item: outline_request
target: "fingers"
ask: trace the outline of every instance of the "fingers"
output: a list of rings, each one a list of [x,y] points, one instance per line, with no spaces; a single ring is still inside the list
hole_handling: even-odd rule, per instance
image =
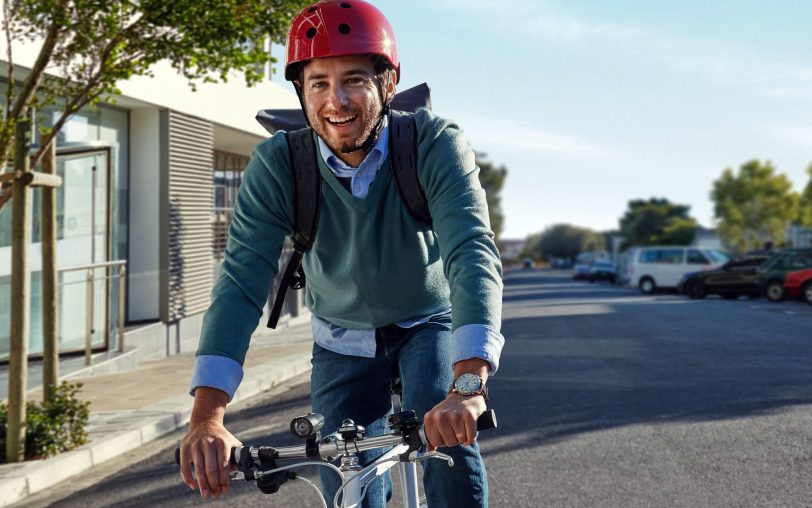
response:
[[[219,487],[221,493],[225,493],[228,491],[229,483],[229,477],[230,463],[229,465],[230,450],[228,446],[225,442],[221,442],[217,447],[217,460],[219,477],[218,478]]]
[[[477,436],[476,425],[476,419],[483,409],[478,406],[484,406],[484,401],[476,401],[472,399],[457,398],[455,399],[447,399],[436,406],[424,416],[424,432],[429,443],[428,450],[432,451],[438,447],[448,447],[463,444],[469,445],[475,442]]]
[[[203,449],[199,446],[195,446],[192,451],[192,455],[194,463],[194,469],[201,497],[206,498],[210,496],[211,491],[208,484],[208,479],[206,473],[206,461]]]
[[[211,495],[218,498],[221,494],[220,478],[221,462],[218,457],[218,445],[214,443],[210,443],[205,449],[205,469],[206,479]]]
[[[198,485],[192,473],[191,466],[192,459],[191,458],[191,449],[187,446],[182,446],[180,453],[180,473],[183,480],[190,489],[194,490],[198,489]]]

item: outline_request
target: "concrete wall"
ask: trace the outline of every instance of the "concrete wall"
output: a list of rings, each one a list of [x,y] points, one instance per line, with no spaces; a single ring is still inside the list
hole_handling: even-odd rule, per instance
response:
[[[139,108],[131,110],[130,121],[131,161],[130,159],[129,254],[128,319],[132,321],[158,319],[160,315],[160,216],[162,192],[160,188],[161,172],[160,112],[156,109]]]

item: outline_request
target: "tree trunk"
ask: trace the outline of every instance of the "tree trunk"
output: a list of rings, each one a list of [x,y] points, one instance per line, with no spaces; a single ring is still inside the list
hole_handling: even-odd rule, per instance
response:
[[[13,187],[12,252],[11,325],[9,362],[8,399],[8,415],[6,445],[6,460],[10,463],[24,460],[26,428],[27,357],[30,321],[30,278],[28,256],[30,240],[31,205],[30,200],[31,190],[19,177]],[[30,121],[22,120],[17,123],[15,131],[15,171],[20,171],[24,174],[30,170],[28,151],[30,144]]]

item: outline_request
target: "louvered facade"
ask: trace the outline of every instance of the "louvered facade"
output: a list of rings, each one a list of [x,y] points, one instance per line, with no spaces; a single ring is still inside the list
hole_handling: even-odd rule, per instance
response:
[[[213,163],[214,138],[212,125],[208,122],[170,110],[165,110],[161,112],[162,148],[162,175],[164,180],[165,198],[162,203],[162,235],[165,247],[161,252],[162,282],[162,295],[161,308],[163,321],[173,322],[205,311],[209,304],[213,278],[212,253]]]

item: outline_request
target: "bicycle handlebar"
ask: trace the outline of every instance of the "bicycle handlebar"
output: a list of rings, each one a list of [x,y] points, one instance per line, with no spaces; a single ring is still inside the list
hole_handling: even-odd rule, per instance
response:
[[[389,446],[394,446],[405,443],[404,435],[395,433],[380,436],[364,437],[352,442],[352,452],[359,452]],[[326,439],[322,439],[318,444],[318,455],[323,459],[330,460],[337,457],[346,452],[346,442]],[[275,459],[303,459],[310,458],[307,445],[272,448]],[[498,427],[494,409],[489,409],[477,418],[477,431],[487,430]],[[250,453],[262,453],[263,447],[256,448],[243,446],[232,448],[229,461],[233,465],[239,465],[243,454],[246,450]],[[419,432],[420,441],[424,444],[428,443],[421,425]],[[175,463],[180,465],[180,448],[175,449]]]

